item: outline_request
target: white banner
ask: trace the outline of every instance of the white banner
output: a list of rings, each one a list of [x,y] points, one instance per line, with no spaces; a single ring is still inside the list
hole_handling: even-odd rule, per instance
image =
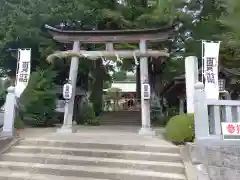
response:
[[[15,94],[18,97],[20,97],[22,93],[25,89],[26,88],[30,77],[31,69],[31,49],[19,49],[18,52],[18,60],[19,58],[18,64],[17,75],[16,79]]]
[[[205,88],[206,98],[209,99],[214,99],[218,100],[219,98],[219,93],[218,74],[218,58],[219,54],[220,42],[214,43],[216,42],[209,42],[203,41],[203,65],[203,74],[205,81]]]

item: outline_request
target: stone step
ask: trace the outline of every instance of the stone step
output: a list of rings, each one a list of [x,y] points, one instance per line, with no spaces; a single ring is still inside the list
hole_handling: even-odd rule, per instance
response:
[[[104,121],[109,122],[141,122],[141,120],[139,119],[131,119],[119,118],[116,118],[112,119],[100,119],[100,122]]]
[[[120,118],[125,119],[141,119],[141,116],[136,115],[132,114],[134,115],[130,115],[126,114],[127,115],[111,115],[101,116],[100,119],[115,119],[116,118],[117,119],[119,118],[122,119]]]
[[[40,174],[46,174],[58,176],[84,177],[91,178],[95,178],[115,180],[120,180],[124,179],[129,180],[147,180],[145,179],[154,180],[186,180],[186,177],[184,175],[176,173],[168,173],[158,172],[146,170],[145,171],[141,170],[136,170],[119,168],[103,167],[85,166],[63,165],[50,164],[32,163],[21,162],[7,161],[0,161],[0,165],[1,171],[6,170],[25,172],[30,172]]]
[[[104,117],[104,116],[99,119],[101,120],[105,120],[103,119],[110,120],[114,120],[118,119],[127,120],[139,120],[140,122],[141,118],[142,117],[134,116],[117,116],[109,117],[111,116]]]
[[[126,122],[139,121],[140,123],[141,119],[142,118],[131,117],[133,118],[125,117],[116,117],[112,118],[101,118],[100,121],[124,121]]]
[[[141,119],[137,118],[136,119],[134,118],[126,118],[122,117],[124,118],[103,118],[99,120],[102,121],[110,121],[119,122],[117,121],[126,122],[141,122]]]
[[[99,120],[102,121],[110,121],[119,122],[117,121],[126,122],[141,122],[141,119],[137,118],[126,118],[122,117],[124,118],[103,118]]]
[[[141,120],[142,119],[138,118],[133,117],[135,118],[121,117],[116,117],[118,118],[114,117],[116,118],[103,118],[99,120],[102,121],[119,121],[119,120],[127,122],[138,121],[140,122]]]
[[[99,119],[102,120],[124,120],[122,121],[126,120],[124,121],[128,120],[131,121],[132,120],[136,120],[140,121],[141,119],[141,117],[139,116],[129,116],[125,115],[127,116],[103,116]]]
[[[115,125],[119,124],[120,125],[124,125],[122,124],[128,125],[129,123],[129,125],[133,124],[137,125],[141,125],[141,122],[139,121],[127,121],[115,120],[111,121],[105,120],[100,120],[100,123],[114,123]]]
[[[102,116],[119,115],[137,115],[141,116],[141,111],[132,111],[128,110],[130,111],[124,110],[126,111],[111,111],[102,113]]]
[[[176,173],[184,173],[184,167],[182,163],[165,162],[147,161],[133,160],[129,160],[110,158],[89,157],[79,156],[64,155],[46,154],[41,154],[21,153],[6,153],[8,154],[3,154],[0,159],[0,160],[4,161],[27,162],[33,163],[50,164],[55,164],[62,165],[60,164],[68,165],[93,166],[105,167],[122,168],[141,170],[145,170],[150,169],[153,171],[159,172],[159,171],[167,173],[175,172]]]
[[[6,171],[0,170],[0,179],[3,180],[110,180],[108,179],[99,179],[93,178],[79,177],[75,177],[57,176],[51,175],[39,174],[28,172],[8,171],[7,169]]]
[[[149,152],[136,151],[120,150],[99,149],[79,148],[67,148],[63,147],[47,146],[22,146],[18,145],[20,146],[15,146],[11,148],[10,152],[35,153],[57,154],[68,155],[80,156],[97,157],[116,158],[120,159],[139,160],[155,161],[176,162],[181,162],[181,159],[180,154],[174,153],[169,153]]]
[[[36,146],[51,146],[58,147],[75,148],[82,149],[80,148],[87,149],[85,148],[92,149],[98,149],[119,150],[124,151],[122,150],[133,151],[153,152],[160,152],[165,153],[163,152],[171,153],[175,153],[179,154],[180,152],[178,147],[174,145],[142,145],[122,144],[109,144],[95,143],[81,142],[71,141],[55,140],[35,139],[25,139],[20,141],[19,145]]]
[[[139,127],[140,130],[140,124],[124,124],[110,123],[101,123],[100,121],[100,125],[102,125],[110,128],[111,127],[118,125],[116,126],[124,126],[127,125],[125,126]]]

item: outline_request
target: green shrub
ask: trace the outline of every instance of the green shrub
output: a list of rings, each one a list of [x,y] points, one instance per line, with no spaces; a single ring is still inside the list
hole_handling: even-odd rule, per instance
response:
[[[88,119],[86,123],[89,125],[94,126],[99,126],[100,124],[100,117],[98,116],[99,117],[95,117],[91,119]]]
[[[95,118],[95,113],[93,107],[91,103],[84,103],[80,111],[79,117],[78,117],[76,121],[78,125],[79,124],[87,124]]]
[[[168,108],[167,112],[168,110],[168,115],[169,119],[177,115],[178,115],[179,111],[179,108],[175,107],[170,107],[172,108]]]
[[[20,118],[16,118],[14,123],[14,127],[17,129],[23,129],[24,127],[24,123]]]
[[[188,142],[192,142],[194,139],[194,116],[191,114],[181,114],[183,115],[178,115],[171,118],[168,123],[166,127],[166,136],[167,140],[171,141],[174,143],[180,144],[183,143]]]
[[[154,120],[153,122],[152,120],[152,124],[155,126],[165,127],[168,122],[170,119],[170,117],[166,116],[162,116],[164,117],[159,117],[159,118]]]
[[[29,125],[36,126],[44,126],[53,125],[55,122],[54,116],[57,114],[55,112],[57,96],[56,95],[56,90],[54,82],[54,78],[56,77],[56,73],[50,69],[46,69],[48,70],[39,70],[35,72],[32,73],[27,87],[21,96],[18,100],[18,108],[22,118],[24,121],[24,123]]]
[[[166,125],[172,117],[177,115],[177,113],[175,109],[173,108],[168,108],[168,115],[166,115],[162,114],[160,109],[155,109],[157,108],[153,109],[152,107],[151,112],[151,121],[154,126],[158,126],[165,127]]]

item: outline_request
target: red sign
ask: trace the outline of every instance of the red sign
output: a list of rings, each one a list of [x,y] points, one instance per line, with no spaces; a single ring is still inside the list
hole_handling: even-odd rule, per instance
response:
[[[239,136],[239,140],[240,138],[240,123],[222,123],[222,132],[223,136],[227,136],[225,135],[230,136],[228,135],[232,136],[231,135],[235,136]]]

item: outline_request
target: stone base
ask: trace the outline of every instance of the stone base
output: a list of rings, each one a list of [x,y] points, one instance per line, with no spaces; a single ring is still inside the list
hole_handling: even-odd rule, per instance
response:
[[[13,132],[10,132],[2,131],[0,134],[1,137],[13,137]]]
[[[195,139],[195,142],[205,140],[211,141],[212,139],[212,141],[219,140],[223,140],[223,139],[222,135],[210,135],[210,136],[198,138],[199,139]]]
[[[214,137],[202,138],[201,140],[197,140],[196,142],[196,146],[202,166],[205,168],[205,174],[207,173],[209,177],[209,179],[214,180],[232,180],[239,179],[240,175],[240,141],[238,140],[224,140],[220,139],[219,140],[220,136],[216,136]]]
[[[57,132],[55,133],[64,134],[69,134],[74,133],[73,128],[74,127],[68,126],[62,126],[61,128],[57,129]]]
[[[202,164],[200,164],[196,166],[196,170],[197,180],[210,180],[210,179],[207,172],[205,168]]]
[[[200,162],[201,158],[199,156],[199,152],[197,151],[196,144],[194,143],[186,143],[186,147],[188,151],[189,156],[192,164],[201,164],[201,160]]]
[[[142,127],[139,131],[138,133],[141,135],[150,136],[155,136],[156,134],[156,132],[151,128],[146,128]]]

